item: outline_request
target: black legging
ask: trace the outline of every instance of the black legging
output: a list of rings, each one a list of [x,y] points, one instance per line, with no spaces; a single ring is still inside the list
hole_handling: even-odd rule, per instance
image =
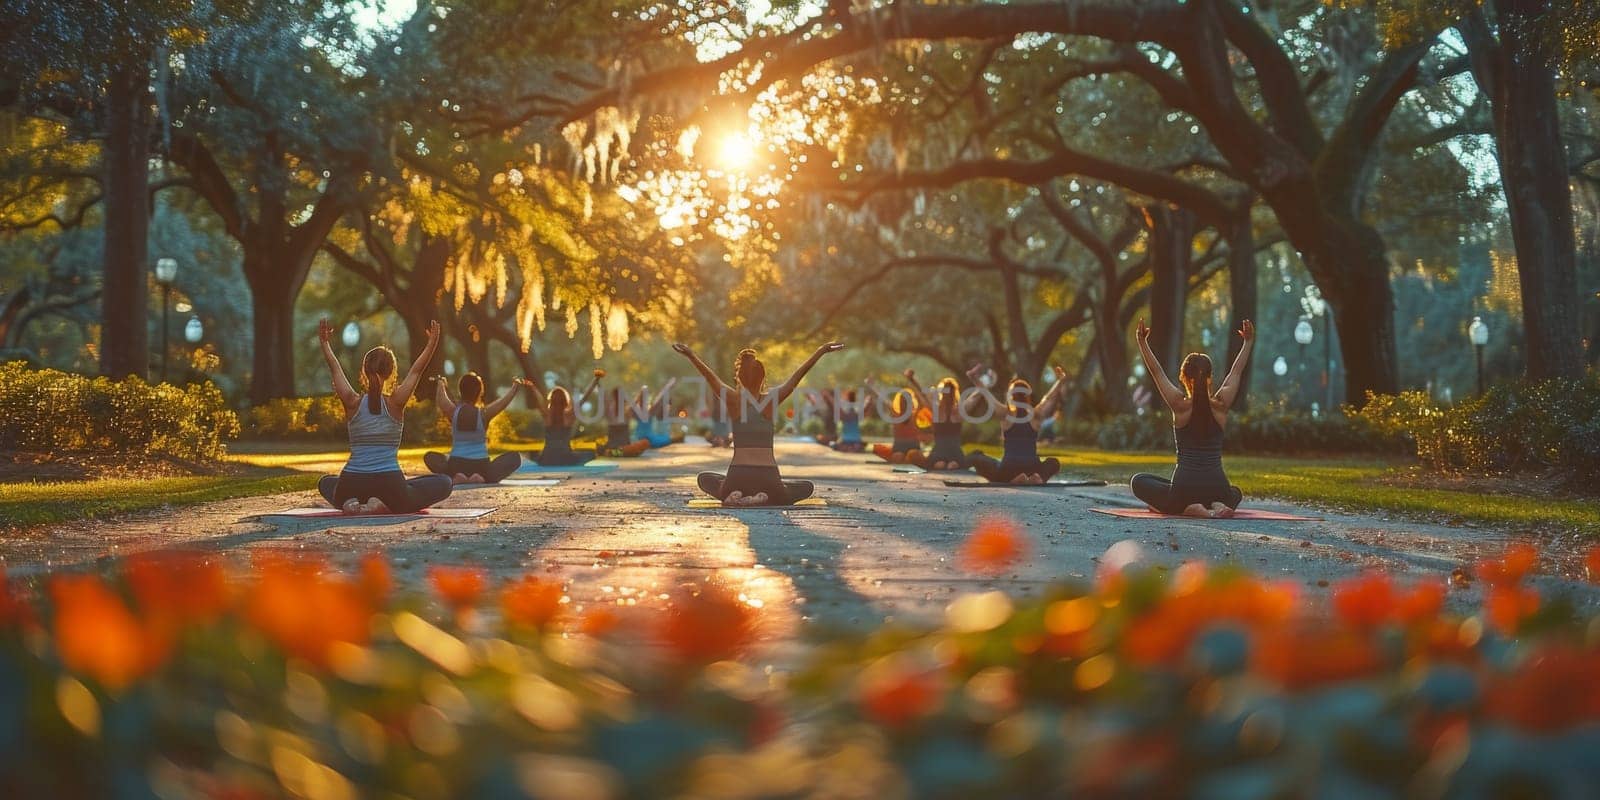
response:
[[[741,465],[731,465],[726,473],[700,472],[696,481],[700,489],[721,502],[732,492],[737,491],[747,498],[762,492],[767,494],[768,499],[765,505],[789,505],[811,497],[814,492],[814,483],[802,480],[783,480],[777,467]]]
[[[344,472],[336,476],[324,476],[319,482],[318,489],[324,499],[338,509],[348,500],[355,499],[364,503],[376,497],[391,511],[397,513],[411,513],[432,505],[451,495],[452,485],[450,479],[442,475],[428,475],[407,479],[401,471],[378,473],[356,473]]]
[[[1041,480],[1048,481],[1060,470],[1060,461],[1054,457],[1038,460],[1032,463],[1015,461],[998,460],[980,451],[974,450],[967,455],[967,461],[980,476],[991,482],[1000,483],[1011,483],[1018,477],[1024,475],[1038,476]]]
[[[1190,505],[1198,504],[1204,507],[1219,501],[1231,509],[1236,509],[1242,500],[1242,491],[1233,485],[1176,485],[1170,480],[1154,474],[1142,473],[1132,476],[1130,486],[1135,496],[1149,506],[1162,513],[1172,515],[1182,515]]]
[[[505,453],[493,459],[467,459],[435,452],[424,453],[424,463],[432,473],[449,477],[459,474],[464,476],[481,475],[486,483],[498,483],[519,469],[522,463],[522,457],[516,453]]]

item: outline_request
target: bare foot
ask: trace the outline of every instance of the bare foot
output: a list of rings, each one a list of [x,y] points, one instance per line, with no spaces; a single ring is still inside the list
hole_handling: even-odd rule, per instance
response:
[[[345,501],[341,509],[344,514],[349,515],[353,515],[363,513],[363,504],[357,498],[352,498]]]
[[[475,473],[467,477],[469,483],[487,483],[486,477],[479,473]]]
[[[1213,503],[1209,508],[1209,512],[1211,517],[1219,519],[1224,519],[1234,517],[1235,510],[1221,503]]]
[[[763,492],[759,492],[747,498],[745,505],[754,506],[764,505],[768,503],[769,497],[767,493]]]
[[[451,477],[452,485],[458,485],[463,484],[468,482],[467,476],[461,473],[456,473]]]
[[[742,492],[734,491],[726,495],[722,501],[724,505],[741,505],[744,498]]]
[[[1212,517],[1211,512],[1204,506],[1198,503],[1188,505],[1182,515],[1194,517]]]
[[[1027,485],[1029,482],[1029,476],[1019,474],[1013,478],[1010,482],[1016,485]]]

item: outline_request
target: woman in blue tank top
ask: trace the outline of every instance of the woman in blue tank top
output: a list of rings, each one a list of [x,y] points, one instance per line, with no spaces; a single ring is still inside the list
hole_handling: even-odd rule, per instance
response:
[[[864,405],[855,389],[845,389],[836,401],[832,392],[828,396],[828,413],[837,415],[839,423],[839,438],[831,444],[833,449],[840,452],[853,453],[865,452],[865,444],[861,431],[861,411]]]
[[[437,474],[406,479],[398,464],[398,451],[402,440],[404,411],[439,343],[440,327],[436,321],[430,324],[425,349],[393,392],[385,396],[383,390],[396,373],[396,357],[387,346],[374,347],[365,354],[360,375],[365,393],[357,393],[349,382],[330,344],[331,326],[325,318],[319,324],[320,347],[332,375],[333,392],[343,406],[348,421],[351,455],[340,475],[323,477],[318,490],[329,503],[349,514],[378,513],[409,513],[421,510],[451,495],[451,479]]]
[[[436,406],[441,416],[450,423],[452,446],[448,455],[431,451],[424,455],[424,462],[433,473],[450,477],[453,484],[467,484],[498,483],[521,467],[521,456],[516,453],[504,453],[491,460],[487,448],[486,433],[490,421],[506,409],[514,398],[523,381],[516,379],[503,395],[487,405],[483,405],[484,381],[476,372],[468,372],[458,380],[459,404],[451,401],[444,378],[436,377]]]
[[[1238,394],[1254,342],[1253,322],[1245,319],[1238,333],[1244,341],[1223,383],[1213,395],[1210,387],[1213,370],[1210,358],[1202,353],[1190,353],[1180,367],[1181,389],[1169,380],[1149,345],[1150,328],[1141,319],[1137,331],[1138,344],[1147,369],[1172,413],[1177,462],[1171,480],[1145,472],[1132,477],[1130,484],[1134,495],[1152,509],[1163,514],[1222,518],[1231,517],[1242,500],[1242,492],[1230,483],[1222,467],[1221,453],[1227,414]]]
[[[632,410],[635,420],[633,440],[647,440],[651,448],[663,448],[672,443],[670,424],[668,418],[670,392],[676,383],[676,378],[669,378],[652,400],[649,396],[647,387],[640,392],[639,401],[648,400],[648,404],[637,402]]]
[[[1002,414],[1001,421],[1003,453],[999,460],[974,449],[967,459],[978,474],[990,482],[1026,485],[1039,485],[1047,482],[1059,471],[1060,463],[1056,458],[1039,459],[1037,448],[1038,433],[1043,421],[1054,414],[1066,382],[1064,369],[1058,365],[1053,367],[1057,379],[1044,397],[1035,403],[1031,385],[1022,378],[1014,378],[1007,387],[1007,402],[1002,403],[980,383],[979,397],[986,398],[993,412]],[[974,375],[983,368],[979,364],[968,375]]]
[[[597,452],[593,449],[575,450],[570,447],[576,421],[575,408],[589,401],[605,374],[603,370],[596,369],[591,382],[575,403],[565,388],[557,386],[546,395],[535,382],[527,381],[523,382],[534,394],[536,400],[545,410],[545,444],[535,460],[540,466],[572,466],[585,463],[595,458]]]

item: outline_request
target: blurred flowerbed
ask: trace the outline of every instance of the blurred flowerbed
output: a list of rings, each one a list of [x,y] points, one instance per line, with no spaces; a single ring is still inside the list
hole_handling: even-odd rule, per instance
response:
[[[381,554],[342,572],[317,556],[261,550],[245,566],[207,553],[167,552],[133,556],[105,571],[0,583],[0,781],[13,797],[875,797],[1600,797],[1600,621],[1530,587],[1539,554],[1520,545],[1445,582],[1399,582],[1375,572],[1334,584],[1330,602],[1309,602],[1295,587],[1230,567],[1142,568],[1121,544],[1106,553],[1096,580],[1020,604],[997,592],[956,598],[937,629],[886,628],[867,635],[812,636],[801,649],[757,641],[760,607],[718,577],[667,596],[658,607],[594,606],[577,614],[562,585],[533,575],[497,584],[473,566],[432,567],[426,595],[397,594]],[[1019,529],[993,519],[967,537],[961,562],[976,573],[1003,571],[1027,550]],[[1470,615],[1447,611],[1449,592],[1474,599]],[[1600,549],[1587,558],[1591,576],[1600,575]]]

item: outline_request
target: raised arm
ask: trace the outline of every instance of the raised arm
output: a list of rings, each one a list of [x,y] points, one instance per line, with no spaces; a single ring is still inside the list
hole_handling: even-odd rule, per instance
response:
[[[681,343],[674,343],[673,349],[690,361],[691,365],[695,368],[720,400],[731,397],[731,390],[711,368],[686,345]]]
[[[436,406],[441,416],[447,420],[452,420],[454,416],[455,405],[449,396],[446,385],[446,381],[440,376],[435,376],[432,380],[436,385],[435,398]]]
[[[1034,413],[1033,422],[1037,428],[1043,421],[1054,415],[1059,407],[1066,383],[1067,372],[1059,364],[1052,367],[1056,378],[1050,389],[1042,399]]]
[[[331,347],[332,328],[328,320],[324,318],[319,321],[318,332],[321,350],[330,371],[332,389],[335,396],[339,399],[347,414],[354,410],[360,399],[359,395],[352,386]]]
[[[421,380],[437,349],[440,336],[440,324],[436,321],[431,321],[427,332],[428,340],[424,350],[412,364],[406,376],[389,398],[390,413],[397,417],[401,415]]]
[[[497,415],[503,412],[515,398],[521,386],[520,379],[514,379],[502,395],[484,407],[483,412],[485,423]]]
[[[779,404],[783,403],[795,390],[804,377],[824,355],[842,350],[844,345],[838,342],[830,342],[820,347],[804,362],[776,389],[776,399]]]
[[[580,406],[589,401],[599,386],[601,381],[606,375],[605,370],[596,368],[593,372],[593,376],[591,382],[574,402],[573,406]]]
[[[932,409],[933,405],[919,384],[916,378],[913,370],[908,368],[904,371],[903,375],[905,376],[908,387],[913,394],[919,408],[925,408]]]
[[[1175,412],[1178,410],[1177,406],[1185,401],[1185,396],[1182,390],[1170,381],[1149,345],[1150,329],[1141,318],[1137,328],[1136,335],[1142,358],[1149,373],[1155,382],[1158,390],[1169,408]]]
[[[1229,411],[1241,388],[1245,369],[1252,354],[1255,335],[1252,321],[1244,320],[1238,333],[1244,341],[1221,386],[1216,393],[1216,405],[1224,412]]]
[[[981,404],[986,404],[990,413],[1003,413],[1007,411],[1006,405],[999,400],[982,381],[981,376],[987,371],[983,363],[977,363],[966,373],[975,388],[979,390],[977,395],[970,401]]]

